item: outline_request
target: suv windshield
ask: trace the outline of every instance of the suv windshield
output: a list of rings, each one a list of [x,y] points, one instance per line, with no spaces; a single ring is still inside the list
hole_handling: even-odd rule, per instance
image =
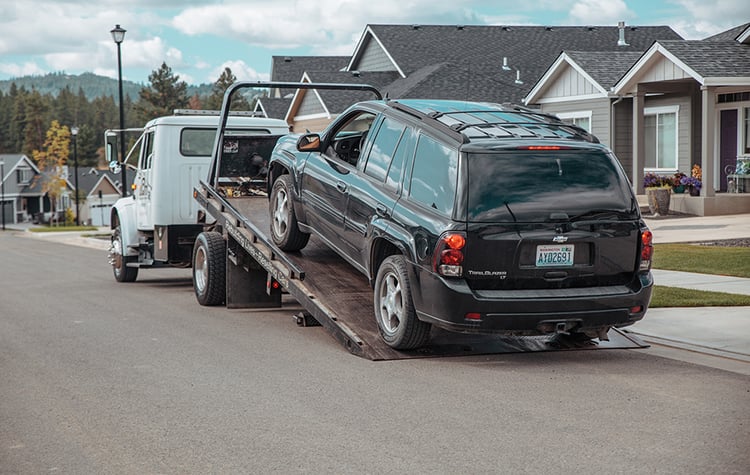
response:
[[[491,153],[468,153],[469,184],[468,203],[468,218],[470,222],[540,222],[585,216],[593,219],[592,210],[596,210],[596,216],[610,219],[624,216],[635,217],[636,212],[633,208],[632,195],[626,178],[612,156],[603,151],[593,150],[513,150]]]

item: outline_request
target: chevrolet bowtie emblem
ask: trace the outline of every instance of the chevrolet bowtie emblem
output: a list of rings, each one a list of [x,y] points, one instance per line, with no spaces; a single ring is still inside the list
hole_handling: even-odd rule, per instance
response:
[[[556,243],[563,243],[567,242],[568,238],[568,237],[560,235],[556,236],[551,240]]]

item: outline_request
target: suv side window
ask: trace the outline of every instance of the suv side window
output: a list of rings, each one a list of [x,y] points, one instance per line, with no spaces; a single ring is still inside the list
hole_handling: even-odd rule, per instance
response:
[[[356,166],[360,155],[360,148],[364,141],[376,117],[374,113],[367,111],[360,111],[351,115],[337,129],[332,131],[331,141],[325,153],[328,156],[342,160]]]
[[[402,172],[404,165],[414,154],[417,138],[417,134],[413,128],[407,127],[403,134],[395,152],[389,168],[386,180],[385,187],[393,191],[398,192],[401,182]]]
[[[411,199],[432,208],[447,214],[451,213],[454,205],[458,163],[458,151],[444,145],[432,138],[424,135],[420,135],[416,149],[409,193]]]
[[[383,121],[373,142],[364,170],[365,174],[370,176],[381,182],[385,181],[385,179],[394,156],[394,152],[405,127],[387,116]]]

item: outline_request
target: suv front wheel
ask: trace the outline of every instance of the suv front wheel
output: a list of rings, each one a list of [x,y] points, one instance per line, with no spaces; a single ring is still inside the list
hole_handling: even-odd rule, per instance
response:
[[[298,226],[293,204],[291,191],[292,189],[292,181],[289,175],[285,174],[278,177],[275,181],[271,190],[270,203],[271,231],[273,242],[281,249],[285,251],[297,251],[305,247],[308,242],[310,235],[301,231]]]
[[[419,348],[427,343],[431,327],[430,323],[422,322],[417,318],[411,294],[410,286],[404,257],[400,255],[393,255],[385,259],[378,270],[375,284],[374,303],[374,309],[379,330],[385,342],[394,349],[405,350]]]

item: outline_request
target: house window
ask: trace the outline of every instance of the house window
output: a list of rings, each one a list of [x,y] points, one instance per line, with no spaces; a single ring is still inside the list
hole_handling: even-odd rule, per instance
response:
[[[677,171],[678,143],[678,106],[673,107],[646,108],[644,112],[645,169],[649,171]]]
[[[16,170],[17,174],[17,183],[21,185],[26,185],[30,183],[33,177],[33,173],[31,169],[27,168],[20,168]]]
[[[743,132],[744,154],[750,155],[750,107],[744,108]]]
[[[592,111],[577,111],[575,112],[563,112],[555,114],[564,122],[575,125],[591,133]]]

